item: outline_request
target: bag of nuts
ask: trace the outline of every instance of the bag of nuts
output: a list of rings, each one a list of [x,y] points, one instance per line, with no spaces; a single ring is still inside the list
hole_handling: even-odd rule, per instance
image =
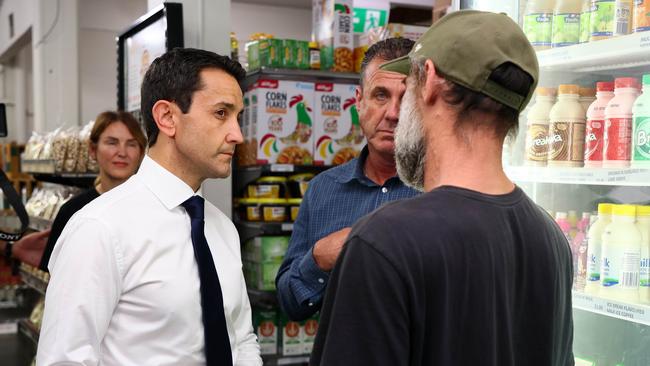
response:
[[[77,162],[75,170],[79,173],[83,173],[87,172],[88,168],[89,155],[90,139],[90,135],[92,128],[94,124],[94,121],[91,121],[84,126],[83,126],[79,133],[79,145]]]
[[[79,136],[79,131],[78,127],[73,127],[67,130],[66,143],[66,155],[63,168],[63,172],[70,173],[75,172],[75,170],[79,153],[79,147],[80,143]]]

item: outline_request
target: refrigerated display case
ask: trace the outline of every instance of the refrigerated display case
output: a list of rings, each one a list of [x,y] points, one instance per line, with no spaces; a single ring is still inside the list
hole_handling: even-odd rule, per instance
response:
[[[521,115],[519,129],[516,136],[509,137],[504,145],[504,168],[511,179],[518,185],[537,203],[555,217],[558,212],[567,213],[574,225],[583,212],[592,214],[597,211],[599,203],[650,205],[650,169],[642,167],[599,168],[532,166],[526,154],[527,115],[532,103]],[[574,285],[573,297],[574,333],[574,353],[577,365],[608,366],[650,366],[650,305],[641,301],[632,301],[600,294],[585,293],[579,283]],[[576,84],[583,87],[595,88],[598,81],[613,81],[617,78],[626,77],[636,78],[640,82],[644,74],[650,74],[650,31],[639,32],[607,39],[537,51],[540,69],[539,87],[557,88],[561,84]],[[526,1],[489,2],[477,0],[463,0],[458,2],[455,10],[468,8],[506,13],[521,24]],[[575,226],[568,235],[571,246],[577,231],[585,235],[589,228]],[[631,133],[627,138],[635,139]]]

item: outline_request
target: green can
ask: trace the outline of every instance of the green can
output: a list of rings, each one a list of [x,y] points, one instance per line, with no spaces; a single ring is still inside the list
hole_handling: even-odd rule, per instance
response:
[[[296,67],[299,69],[310,69],[310,57],[309,42],[305,41],[296,41]]]

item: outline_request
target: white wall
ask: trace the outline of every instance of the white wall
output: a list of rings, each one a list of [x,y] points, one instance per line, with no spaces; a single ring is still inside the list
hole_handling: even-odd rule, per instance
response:
[[[80,5],[79,55],[81,124],[93,119],[96,115],[105,110],[113,110],[117,108],[117,60],[116,37],[125,29],[141,16],[147,12],[147,0],[112,0],[108,1],[96,0],[81,0]]]
[[[26,32],[27,32],[34,22],[36,15],[36,0],[5,0],[0,2],[0,57],[4,55],[19,37]],[[13,14],[15,33],[13,38],[9,36],[9,14]]]
[[[312,20],[312,13],[311,8],[294,8],[262,5],[236,2],[231,3],[232,21],[232,30],[236,35],[239,41],[240,55],[244,55],[244,46],[250,35],[254,33],[262,32],[272,34],[277,38],[286,39],[310,40],[311,36]]]

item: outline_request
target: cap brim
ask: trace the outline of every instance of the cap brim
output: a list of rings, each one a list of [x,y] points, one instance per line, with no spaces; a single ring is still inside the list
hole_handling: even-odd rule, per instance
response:
[[[381,70],[395,72],[403,74],[408,76],[410,72],[411,62],[409,56],[410,55],[406,55],[388,62],[383,64],[379,67]]]

